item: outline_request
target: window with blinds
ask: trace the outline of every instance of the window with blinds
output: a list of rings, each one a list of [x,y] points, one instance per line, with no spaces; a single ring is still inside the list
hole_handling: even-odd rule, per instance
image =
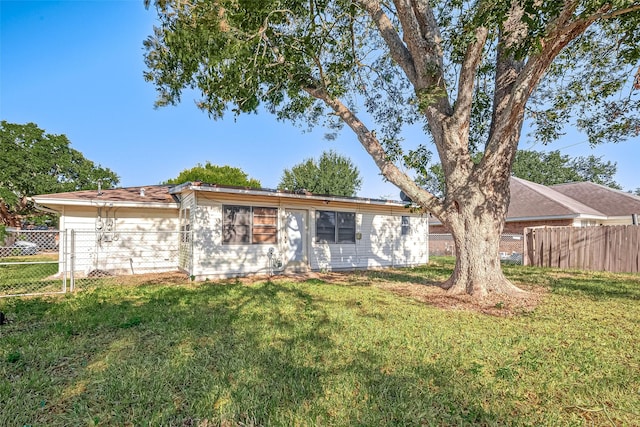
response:
[[[273,244],[277,243],[277,208],[228,205],[223,205],[223,244],[237,245],[256,244]]]
[[[316,242],[321,243],[355,243],[356,228],[355,213],[351,212],[321,211],[319,209],[316,213]]]

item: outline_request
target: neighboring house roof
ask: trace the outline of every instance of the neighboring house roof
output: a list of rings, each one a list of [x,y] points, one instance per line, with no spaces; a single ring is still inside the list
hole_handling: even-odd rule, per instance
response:
[[[575,218],[579,217],[606,218],[607,214],[591,205],[586,204],[581,201],[555,190],[555,187],[549,187],[519,178],[511,177],[510,185],[511,193],[511,199],[507,215],[508,220],[514,221],[518,220]]]
[[[525,221],[537,221],[571,219],[577,218],[603,220],[613,216],[625,216],[640,211],[640,198],[623,192],[588,182],[565,184],[549,187],[512,176],[510,182],[511,197],[506,222]],[[433,226],[441,223],[435,218],[431,222]]]
[[[403,207],[407,204],[402,202],[355,197],[350,197],[316,194],[306,192],[292,192],[277,190],[207,184],[196,182],[188,182],[177,186],[159,185],[111,189],[97,190],[89,190],[33,196],[32,200],[37,204],[45,206],[101,206],[106,203],[122,207],[132,207],[179,208],[179,195],[186,191],[199,191],[251,196],[266,196],[302,200],[318,203],[326,203],[333,201],[362,204],[399,207]]]
[[[640,197],[618,190],[590,182],[576,182],[556,185],[549,187],[553,190],[593,208],[605,215],[610,217],[615,216],[627,216],[636,213],[640,214]]]

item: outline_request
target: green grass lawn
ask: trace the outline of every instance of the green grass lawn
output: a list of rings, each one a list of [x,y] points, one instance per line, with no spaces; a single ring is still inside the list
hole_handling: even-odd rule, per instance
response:
[[[42,254],[28,256],[0,257],[0,295],[15,294],[58,292],[62,291],[62,279],[50,277],[58,273],[59,268],[58,261],[58,253]],[[12,263],[14,265],[6,265]]]
[[[243,283],[233,281],[188,285],[157,284],[97,287],[70,295],[23,299],[0,299],[0,310],[7,314],[11,323],[0,327],[0,426],[152,425],[184,426],[247,425],[640,425],[640,276],[546,270],[512,266],[504,269],[516,283],[547,291],[536,309],[505,317],[488,315],[465,309],[444,309],[387,290],[387,284],[426,286],[446,278],[452,267],[451,260],[437,259],[428,267],[381,272],[344,274],[341,284],[317,278],[299,281],[283,278]]]

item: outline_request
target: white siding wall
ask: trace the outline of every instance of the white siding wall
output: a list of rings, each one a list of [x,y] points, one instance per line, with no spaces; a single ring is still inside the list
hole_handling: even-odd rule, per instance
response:
[[[193,274],[193,237],[191,234],[193,219],[197,205],[196,197],[194,192],[182,193],[179,214],[179,230],[185,234],[181,239],[178,262],[180,269],[191,275]]]
[[[395,214],[380,212],[356,212],[356,236],[361,238],[356,238],[356,243],[340,244],[317,243],[315,237],[315,212],[312,212],[310,228],[311,234],[311,242],[310,265],[313,270],[331,270],[394,266],[405,266],[428,263],[428,223],[427,218],[412,215],[410,219],[411,229],[410,235],[401,236],[401,222],[402,212]]]
[[[198,199],[198,207],[194,209],[193,220],[193,269],[192,274],[198,279],[221,277],[231,277],[255,274],[267,274],[269,266],[268,250],[272,247],[279,251],[278,245],[268,244],[228,245],[222,244],[222,203],[204,199]],[[236,204],[250,206],[250,203],[242,202],[227,202],[231,204]],[[269,206],[262,203],[258,206]]]
[[[72,250],[71,229],[76,233],[73,243],[75,255],[74,266],[76,272],[87,274],[95,270],[103,270],[114,274],[133,273],[137,274],[142,273],[175,270],[177,265],[177,246],[179,242],[178,227],[178,209],[139,209],[128,208],[114,209],[80,208],[66,207],[61,217],[60,227],[67,233],[67,252]],[[72,261],[69,255],[67,262],[70,267]],[[65,248],[61,247],[61,257]]]
[[[316,208],[325,210],[325,206],[313,206],[306,202],[294,202],[285,205],[281,200],[264,198],[255,200],[250,197],[239,198],[228,196],[217,198],[192,193],[184,195],[182,207],[189,208],[192,236],[192,242],[180,241],[179,209],[125,208],[115,209],[66,206],[61,216],[61,230],[77,230],[75,245],[77,256],[75,261],[76,269],[88,273],[96,269],[124,273],[137,273],[175,269],[178,265],[178,248],[192,261],[187,271],[198,279],[269,273],[269,250],[273,247],[278,255],[286,252],[283,231],[287,209],[307,210],[306,242],[304,251],[311,270],[334,270],[423,264],[428,262],[428,222],[426,217],[410,214],[410,234],[402,236],[401,217],[408,214],[404,208],[391,206],[374,206],[340,203],[332,210],[356,213],[356,242],[348,244],[327,244],[315,242],[315,216]],[[222,204],[278,208],[278,244],[222,245]],[[187,256],[184,252],[186,243],[190,247]],[[150,264],[145,264],[149,259],[154,261]],[[173,233],[158,233],[164,230]]]
[[[409,216],[409,230],[407,235],[403,236],[399,236],[396,252],[395,265],[410,265],[423,264],[428,262],[428,221],[427,217]]]
[[[608,218],[606,221],[602,221],[598,222],[604,225],[632,225],[632,217],[633,216],[629,215],[628,216],[618,217],[612,217]]]
[[[178,220],[178,209],[127,208],[111,209],[108,211],[103,208],[101,214],[102,220],[114,219],[116,230],[127,231],[134,231],[177,230]],[[89,230],[96,230],[96,224],[98,221],[98,209],[94,208],[71,207],[66,206],[62,216],[60,225],[62,229]]]

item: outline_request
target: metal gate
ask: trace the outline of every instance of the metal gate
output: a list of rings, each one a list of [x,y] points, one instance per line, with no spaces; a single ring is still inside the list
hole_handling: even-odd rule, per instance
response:
[[[8,228],[0,238],[0,297],[40,295],[65,293],[67,291],[68,271],[66,260],[67,246],[67,234],[58,230],[40,229],[20,230]]]

